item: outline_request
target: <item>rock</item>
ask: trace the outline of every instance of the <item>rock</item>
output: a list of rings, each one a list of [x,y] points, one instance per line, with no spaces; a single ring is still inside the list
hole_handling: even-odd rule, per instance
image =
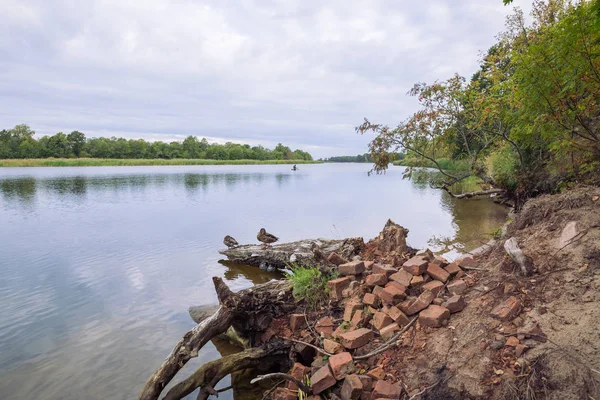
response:
[[[399,283],[408,288],[411,284],[411,280],[413,279],[413,275],[403,269],[402,269],[397,272],[389,276],[390,281],[391,280]]]
[[[403,264],[402,268],[406,271],[410,273],[415,276],[421,275],[427,271],[428,262],[425,258],[415,256],[410,259]]]
[[[273,400],[297,400],[298,396],[296,389],[292,390],[281,387],[277,387],[271,394],[271,397],[269,397]]]
[[[377,286],[384,286],[387,284],[388,280],[385,274],[374,273],[372,274],[367,276],[365,280],[365,285],[370,288]]]
[[[514,336],[510,336],[506,341],[505,345],[511,347],[516,347],[520,343],[518,338]]]
[[[400,399],[402,391],[400,384],[393,384],[389,382],[382,380],[378,380],[375,384],[372,394],[372,399]]]
[[[447,308],[440,306],[434,305],[430,305],[424,310],[420,312],[419,319],[419,323],[424,326],[433,327],[438,327],[442,326],[443,322],[450,318],[450,312]]]
[[[366,293],[363,298],[362,303],[376,308],[380,306],[380,301],[379,297],[372,293]]]
[[[387,304],[394,305],[398,303],[403,300],[406,296],[404,291],[399,288],[395,286],[388,286],[379,292],[379,296],[383,302]]]
[[[393,320],[386,313],[382,312],[378,312],[376,313],[375,313],[372,320],[372,324],[375,329],[380,330],[385,327],[393,323]]]
[[[459,261],[458,263],[459,267],[467,269],[472,268],[477,268],[479,264],[472,257],[468,257],[464,259]]]
[[[395,333],[401,330],[401,328],[396,323],[392,323],[379,330],[380,334],[383,339],[386,340],[390,339]]]
[[[450,313],[454,313],[462,311],[466,306],[466,303],[463,297],[459,295],[455,295],[451,297],[441,305],[446,308],[450,311]]]
[[[514,262],[518,264],[524,276],[529,276],[533,271],[533,264],[531,258],[525,255],[523,251],[519,248],[517,240],[515,237],[513,237],[505,241],[504,246],[505,251]]]
[[[362,308],[361,304],[355,301],[351,301],[346,304],[344,313],[343,318],[344,321],[351,321],[354,311],[358,310]]]
[[[347,352],[343,352],[330,357],[329,358],[329,364],[334,377],[337,380],[341,380],[347,375],[355,372],[355,368],[353,360],[351,354]]]
[[[454,262],[454,263],[449,264],[443,269],[451,276],[453,276],[459,273],[460,272],[462,272],[462,270],[459,266],[458,263]]]
[[[454,295],[459,295],[464,293],[467,289],[467,285],[465,281],[461,279],[459,279],[452,282],[447,285],[447,288],[450,293]]]
[[[421,290],[424,291],[428,290],[430,291],[437,297],[444,288],[444,284],[438,280],[434,280],[427,283],[426,283],[421,286]]]
[[[401,226],[394,223],[390,218],[387,222],[383,229],[377,237],[368,243],[372,246],[370,247],[375,247],[381,254],[388,254],[393,252],[397,254],[403,254],[408,252],[408,247],[406,244],[406,237],[409,231]]]
[[[503,320],[507,320],[515,318],[521,311],[522,307],[521,301],[515,296],[512,296],[507,299],[495,307],[491,312],[491,316],[498,319]]]
[[[430,249],[426,248],[428,249],[420,250],[418,251],[415,256],[417,256],[421,257],[425,259],[429,262],[431,262],[433,261],[435,257],[433,253]]]
[[[423,310],[429,306],[432,302],[435,296],[431,291],[425,291],[416,299],[409,305],[407,311],[406,309],[406,314],[410,316],[415,314]]]
[[[561,235],[556,245],[556,249],[562,249],[569,245],[574,238],[578,235],[577,222],[575,221],[569,221],[562,230]]]
[[[338,266],[342,264],[348,263],[348,260],[345,259],[339,255],[335,252],[333,252],[328,256],[327,260],[331,263]]]
[[[419,275],[417,276],[413,276],[413,277],[410,284],[411,287],[417,288],[424,284],[425,282],[423,276]]]
[[[305,314],[291,314],[290,317],[290,322],[289,322],[291,330],[295,332],[296,331],[303,328],[305,325],[306,327],[306,321]]]
[[[311,384],[311,388],[314,394],[318,394],[331,387],[335,385],[337,382],[332,373],[330,369],[329,365],[324,365],[326,366],[321,367],[317,372],[312,375],[310,380]]]
[[[379,264],[377,263],[373,265],[372,272],[375,274],[382,274],[386,276],[386,278],[388,278],[392,275],[396,273],[397,271],[395,268],[388,264]]]
[[[353,276],[362,274],[365,270],[365,265],[363,261],[358,260],[339,265],[338,267],[338,271],[341,275],[345,276],[349,275],[353,275]]]
[[[397,324],[401,327],[403,327],[407,325],[410,321],[409,319],[401,310],[394,306],[391,306],[385,311],[390,318]]]
[[[518,344],[517,346],[516,344],[515,353],[516,357],[520,357],[528,350],[528,346],[527,346],[523,344]]]
[[[347,288],[350,284],[350,278],[346,277],[336,279],[328,281],[328,286],[332,300],[338,301],[343,299],[343,290]]]
[[[367,270],[372,270],[373,265],[375,264],[374,261],[364,261],[366,271]]]
[[[344,350],[342,345],[332,340],[328,339],[324,339],[323,343],[323,347],[325,351],[331,354],[335,354],[340,353]]]
[[[340,335],[341,343],[346,349],[355,349],[363,346],[367,344],[371,340],[373,336],[373,332],[369,329],[365,328],[361,328],[354,331],[348,332]]]
[[[446,282],[450,276],[448,272],[447,272],[436,264],[430,263],[427,267],[427,274],[432,277],[432,278],[442,282]]]
[[[347,375],[344,381],[341,391],[341,400],[359,400],[363,392],[363,384],[361,380],[357,374]]]
[[[320,319],[319,319],[315,325],[315,331],[326,336],[330,336],[334,331],[334,323],[331,317],[324,317]]]
[[[376,380],[381,380],[385,378],[385,373],[382,367],[380,366],[379,366],[367,372],[367,376],[369,376]]]
[[[198,324],[206,319],[216,313],[219,308],[219,305],[205,305],[201,306],[193,306],[188,309],[189,314],[193,321]]]
[[[494,341],[491,345],[490,347],[494,350],[497,351],[503,348],[504,346],[504,342],[502,341]]]
[[[301,381],[304,381],[304,377],[310,375],[310,368],[296,362],[293,366],[290,372],[290,375]],[[298,389],[297,385],[292,382],[288,381],[286,385],[287,388],[293,390],[298,390]]]

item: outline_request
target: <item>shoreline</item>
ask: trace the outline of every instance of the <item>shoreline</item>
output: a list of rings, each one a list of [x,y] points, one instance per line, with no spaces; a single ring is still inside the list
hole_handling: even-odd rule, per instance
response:
[[[75,167],[108,166],[167,166],[190,165],[282,165],[305,164],[322,164],[318,161],[296,160],[222,160],[200,159],[103,159],[87,158],[67,159],[48,158],[44,159],[0,159],[0,168],[35,167]]]

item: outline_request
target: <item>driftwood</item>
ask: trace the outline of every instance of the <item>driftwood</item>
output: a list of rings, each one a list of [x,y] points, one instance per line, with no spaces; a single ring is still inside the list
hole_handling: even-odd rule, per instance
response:
[[[531,260],[527,257],[519,247],[518,243],[516,238],[513,237],[505,241],[504,248],[506,252],[513,261],[519,265],[524,276],[529,276],[533,272],[533,268]]]
[[[200,349],[213,338],[226,332],[231,326],[235,329],[236,333],[253,345],[257,342],[257,337],[268,328],[273,319],[289,312],[294,306],[290,282],[285,280],[268,282],[236,293],[232,292],[220,278],[214,277],[213,282],[216,290],[220,305],[217,311],[211,316],[186,333],[159,368],[147,382],[140,395],[139,400],[155,400],[183,366],[193,357],[197,357]]]
[[[282,269],[287,268],[292,264],[308,265],[312,266],[322,264],[328,264],[327,257],[333,252],[350,261],[354,255],[358,255],[364,247],[364,243],[362,238],[351,238],[342,240],[310,239],[293,242],[278,244],[265,248],[261,245],[243,245],[228,249],[219,251],[220,254],[224,255],[231,261],[237,263],[260,267],[264,269]]]

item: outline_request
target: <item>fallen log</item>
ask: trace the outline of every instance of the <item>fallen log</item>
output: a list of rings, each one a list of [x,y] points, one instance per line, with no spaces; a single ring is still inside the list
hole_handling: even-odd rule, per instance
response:
[[[362,238],[351,238],[342,240],[310,239],[278,244],[265,248],[261,245],[243,245],[223,250],[219,250],[219,253],[226,256],[232,262],[254,266],[269,270],[289,268],[290,264],[296,264],[308,266],[312,266],[322,264],[329,264],[327,257],[333,252],[348,260],[350,260],[364,248],[364,242]]]
[[[231,325],[236,333],[253,345],[257,342],[257,338],[267,329],[273,319],[287,313],[293,309],[294,305],[290,282],[286,280],[273,281],[234,293],[227,286],[220,278],[214,277],[213,281],[220,305],[217,311],[211,316],[186,333],[159,368],[146,383],[139,398],[141,400],[156,400],[167,385],[191,358],[197,357],[200,349],[213,338],[225,333]]]

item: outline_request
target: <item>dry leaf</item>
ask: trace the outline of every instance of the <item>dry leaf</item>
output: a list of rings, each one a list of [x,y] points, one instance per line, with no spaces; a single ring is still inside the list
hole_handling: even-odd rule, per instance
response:
[[[505,372],[501,369],[492,368],[494,369],[494,373],[497,375],[503,375],[504,373]]]
[[[592,197],[592,201],[597,201],[600,197],[597,195],[596,195]]]

